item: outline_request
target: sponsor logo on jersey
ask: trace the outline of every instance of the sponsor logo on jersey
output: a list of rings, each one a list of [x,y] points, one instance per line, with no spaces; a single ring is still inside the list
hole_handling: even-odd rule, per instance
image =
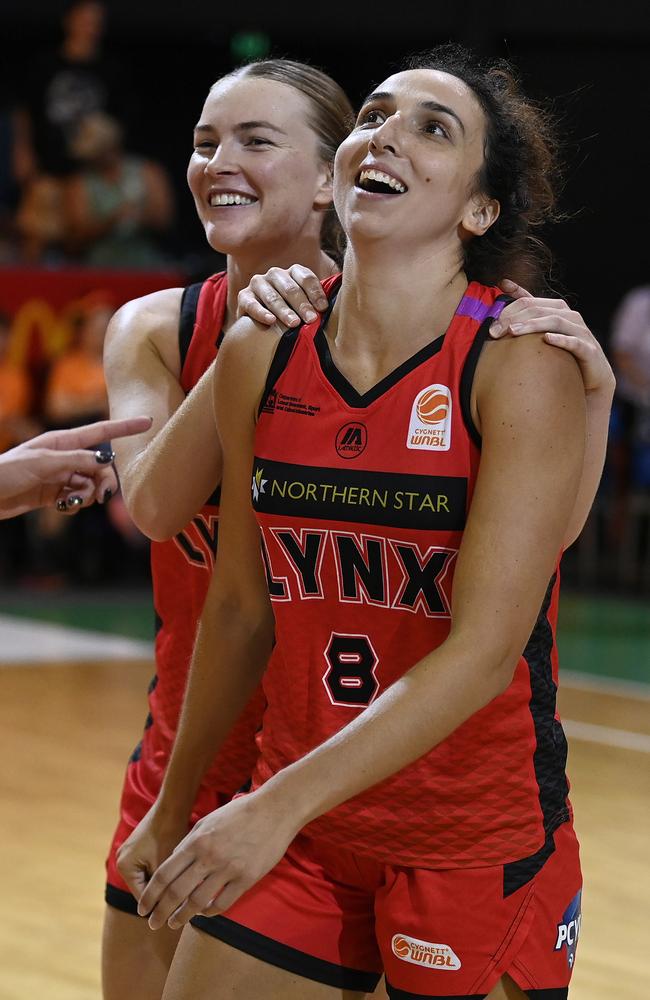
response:
[[[367,442],[367,430],[364,424],[360,423],[350,422],[341,427],[337,434],[335,441],[335,447],[339,456],[345,459],[353,459],[359,456],[365,449]]]
[[[554,950],[559,951],[566,948],[568,966],[572,969],[575,959],[575,954],[581,926],[581,889],[569,904],[563,915],[561,922],[557,924],[557,936]]]
[[[407,448],[417,450],[445,451],[450,449],[451,441],[452,398],[449,388],[441,384],[433,384],[420,391],[415,398],[412,406],[407,439]]]
[[[262,408],[262,412],[267,413],[273,413],[276,407],[278,394],[276,389],[271,389],[268,394],[266,398],[265,402]]]
[[[302,397],[282,393],[272,388],[269,392],[262,408],[262,413],[272,413],[280,411],[296,415],[312,417],[320,412],[320,406],[310,404],[302,399]]]
[[[263,469],[259,466],[255,471],[252,483],[252,487],[253,501],[257,503],[259,500],[261,495],[265,493],[265,488],[268,481],[267,479],[263,479]]]
[[[443,944],[433,943],[421,940],[402,934],[394,934],[391,944],[393,953],[400,959],[409,963],[442,971],[456,971],[461,968],[461,961],[450,946]]]
[[[256,511],[265,514],[401,527],[410,529],[458,531],[464,528],[466,515],[467,479],[462,477],[377,472],[346,467],[338,469],[291,464],[257,457],[255,461],[252,491]]]

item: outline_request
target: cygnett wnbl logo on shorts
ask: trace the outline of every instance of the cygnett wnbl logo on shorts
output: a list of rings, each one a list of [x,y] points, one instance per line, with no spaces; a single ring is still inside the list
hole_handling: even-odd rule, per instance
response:
[[[557,925],[557,937],[554,950],[559,951],[564,947],[567,951],[567,961],[569,968],[573,967],[576,949],[581,927],[581,889],[570,903],[562,917],[562,922]]]
[[[461,968],[461,962],[450,946],[446,945],[419,940],[403,934],[397,934],[393,936],[391,944],[393,953],[400,959],[409,963],[427,967],[441,971],[455,971]]]
[[[433,450],[449,450],[451,443],[451,433],[452,401],[449,388],[441,384],[433,384],[420,391],[415,398],[411,412],[407,441],[408,449]]]

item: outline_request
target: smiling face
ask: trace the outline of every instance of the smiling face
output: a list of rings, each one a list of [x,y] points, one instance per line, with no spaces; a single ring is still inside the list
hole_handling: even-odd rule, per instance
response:
[[[482,234],[498,216],[498,204],[477,191],[476,179],[484,160],[486,118],[473,92],[458,78],[440,71],[419,69],[398,73],[385,80],[364,102],[351,135],[342,143],[335,160],[335,203],[339,217],[352,243],[359,239],[390,239],[391,243],[455,245],[460,254],[463,239]]]
[[[210,91],[194,134],[194,149],[188,168],[188,183],[209,242],[213,249],[229,254],[253,248],[265,252],[276,245],[284,247],[307,234],[317,232],[325,209],[332,200],[330,169],[320,158],[318,138],[308,123],[309,101],[292,87],[276,81],[261,78],[231,77],[218,82]]]

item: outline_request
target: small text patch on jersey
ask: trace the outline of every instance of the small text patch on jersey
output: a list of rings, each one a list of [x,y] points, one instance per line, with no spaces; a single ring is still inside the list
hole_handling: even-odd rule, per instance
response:
[[[447,386],[440,384],[433,384],[420,391],[415,398],[412,406],[406,446],[410,449],[448,451],[451,445],[452,407],[451,393]]]
[[[417,939],[404,934],[397,934],[392,937],[391,945],[393,953],[403,961],[438,970],[456,971],[461,968],[461,961],[449,945],[433,943]]]

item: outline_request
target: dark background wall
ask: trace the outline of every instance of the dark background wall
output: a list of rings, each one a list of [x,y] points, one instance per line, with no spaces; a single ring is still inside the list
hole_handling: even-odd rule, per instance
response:
[[[442,2],[399,0],[380,13],[377,4],[332,2],[325,5],[253,3],[210,4],[196,0],[110,0],[105,51],[119,62],[130,92],[129,133],[130,147],[153,156],[167,164],[178,194],[179,220],[175,238],[178,252],[198,271],[211,269],[184,179],[192,128],[210,83],[237,63],[232,37],[243,31],[264,33],[269,41],[270,53],[311,61],[337,78],[355,103],[406,54],[450,38],[511,59],[519,69],[530,94],[551,101],[562,120],[568,176],[561,204],[569,218],[548,237],[559,261],[562,284],[597,333],[605,339],[612,313],[627,288],[650,280],[646,235],[650,219],[647,207],[648,167],[648,76],[650,65],[650,4],[633,0],[610,4],[548,0],[536,4],[504,0],[490,4],[467,0]],[[5,91],[19,92],[29,73],[30,60],[56,43],[63,5],[55,0],[3,0],[0,12]]]

